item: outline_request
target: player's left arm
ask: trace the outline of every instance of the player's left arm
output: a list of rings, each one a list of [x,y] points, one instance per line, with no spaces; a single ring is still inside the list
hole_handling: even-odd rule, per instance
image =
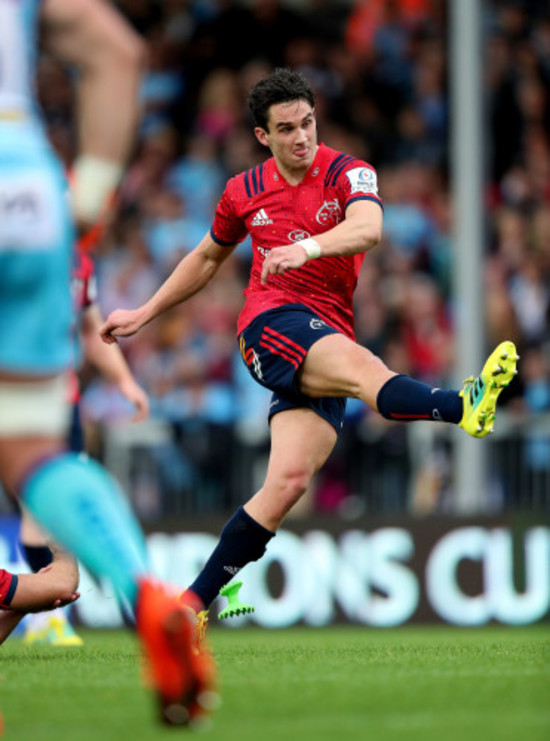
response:
[[[100,331],[104,321],[98,306],[94,303],[87,307],[83,312],[80,323],[80,332],[84,356],[102,376],[115,384],[121,394],[134,405],[136,410],[133,420],[137,422],[147,418],[150,410],[149,400],[145,391],[137,382],[118,344],[108,345],[101,340]]]
[[[38,572],[17,575],[17,580],[14,593],[7,607],[11,610],[19,612],[36,612],[53,609],[72,603],[80,596],[77,590],[79,579],[78,565],[73,556],[68,552],[54,544],[49,544],[53,555],[52,563]]]
[[[382,235],[382,220],[383,212],[380,204],[376,201],[368,199],[355,200],[347,207],[345,218],[334,227],[311,238],[272,249],[266,257],[262,267],[262,283],[266,284],[269,274],[283,274],[286,270],[299,268],[309,260],[321,257],[329,257],[348,256],[368,251],[380,243]]]
[[[73,557],[66,552],[52,548],[54,559],[51,565],[35,574],[20,574],[15,577],[7,572],[0,570],[0,584],[6,576],[12,578],[15,585],[15,591],[8,606],[0,610],[0,645],[4,642],[24,616],[29,612],[37,612],[54,609],[74,602],[81,595],[76,591],[78,584],[78,567]]]

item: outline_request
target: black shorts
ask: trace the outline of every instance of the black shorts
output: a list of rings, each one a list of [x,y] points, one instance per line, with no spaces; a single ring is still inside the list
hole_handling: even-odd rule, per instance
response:
[[[266,311],[258,316],[244,329],[239,338],[241,355],[250,373],[256,381],[273,392],[270,405],[269,418],[281,411],[293,408],[304,407],[310,408],[334,427],[338,433],[341,430],[345,413],[346,399],[342,397],[332,397],[312,398],[300,392],[296,376],[311,346],[322,337],[340,333],[305,305],[297,303]]]

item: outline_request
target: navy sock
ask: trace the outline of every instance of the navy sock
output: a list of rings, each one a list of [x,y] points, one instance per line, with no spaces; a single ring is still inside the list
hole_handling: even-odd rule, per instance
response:
[[[47,566],[52,562],[53,558],[52,552],[48,546],[37,546],[20,543],[25,556],[25,558],[29,566],[34,573]]]
[[[267,544],[275,534],[265,528],[253,519],[241,506],[224,527],[217,545],[201,572],[189,588],[193,592],[200,598],[206,609],[217,596],[221,588],[227,583],[249,562],[258,560],[265,552]]]
[[[463,402],[457,391],[435,388],[404,375],[399,375],[393,377],[383,385],[378,394],[377,405],[380,414],[387,419],[403,421],[428,420],[443,421],[458,424],[462,418],[463,410]]]

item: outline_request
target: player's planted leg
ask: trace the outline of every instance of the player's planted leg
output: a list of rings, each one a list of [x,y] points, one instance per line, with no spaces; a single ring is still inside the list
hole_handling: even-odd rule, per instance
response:
[[[255,611],[255,608],[251,605],[241,602],[239,595],[239,591],[242,586],[242,581],[239,580],[225,585],[219,592],[220,595],[227,598],[228,604],[224,609],[219,612],[218,619],[222,620],[230,617],[234,617],[251,613]]]

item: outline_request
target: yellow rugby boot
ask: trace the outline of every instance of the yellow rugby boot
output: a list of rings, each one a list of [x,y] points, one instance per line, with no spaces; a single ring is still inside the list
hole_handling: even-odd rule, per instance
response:
[[[61,647],[79,647],[83,645],[83,639],[76,633],[65,615],[59,614],[49,618],[49,631],[45,642],[51,645]]]
[[[517,372],[516,366],[519,359],[514,343],[510,341],[500,343],[487,360],[479,376],[475,377],[471,376],[464,381],[464,387],[459,395],[463,398],[463,415],[459,425],[471,436],[481,438],[492,432],[495,418],[496,403],[499,395],[503,389],[507,387]]]
[[[36,615],[32,614],[27,617],[25,624],[25,632],[23,638],[23,643],[27,645],[44,644],[48,642],[48,637],[50,628],[48,622],[43,620],[40,622],[35,619]],[[43,617],[41,613],[39,617]]]

